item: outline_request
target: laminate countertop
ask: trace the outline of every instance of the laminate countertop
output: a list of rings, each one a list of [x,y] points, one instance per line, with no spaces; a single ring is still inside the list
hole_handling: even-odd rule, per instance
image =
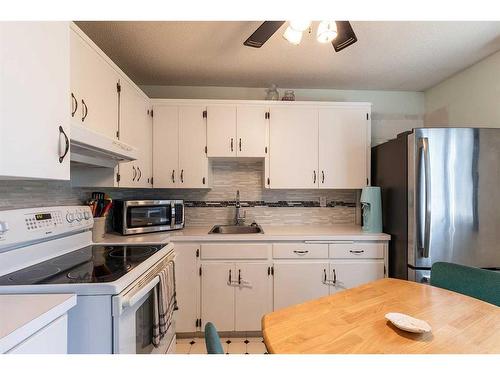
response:
[[[188,227],[181,230],[123,236],[117,233],[109,233],[105,235],[100,243],[118,244],[158,244],[172,242],[203,242],[236,241],[260,241],[264,242],[279,241],[337,241],[341,240],[360,241],[386,241],[390,240],[390,235],[383,233],[368,233],[362,231],[361,226],[344,224],[337,225],[328,225],[320,226],[316,225],[284,226],[276,226],[262,225],[264,233],[260,234],[208,234],[212,226]]]
[[[11,294],[7,295],[0,295],[0,353],[4,353],[17,345],[59,317],[63,315],[76,304],[76,295],[72,294]]]

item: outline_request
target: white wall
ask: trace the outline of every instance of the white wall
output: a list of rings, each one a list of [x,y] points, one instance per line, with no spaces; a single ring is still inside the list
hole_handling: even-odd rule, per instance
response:
[[[500,127],[500,51],[499,51],[435,86],[425,92],[425,126],[464,126],[487,127]]]
[[[296,100],[327,101],[360,101],[372,103],[372,145],[378,144],[395,137],[400,132],[423,126],[424,104],[424,96],[422,92],[392,91],[357,90],[311,89],[294,89]],[[141,86],[146,94],[152,98],[195,99],[236,99],[259,100],[264,99],[266,94],[265,88],[223,87],[207,86],[203,87],[193,86]],[[285,89],[279,88],[279,93],[283,94]]]

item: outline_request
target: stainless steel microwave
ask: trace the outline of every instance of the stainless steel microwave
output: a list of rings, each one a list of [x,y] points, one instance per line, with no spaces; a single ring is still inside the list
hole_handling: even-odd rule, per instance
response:
[[[117,200],[113,202],[113,229],[121,234],[125,235],[182,229],[184,226],[184,204],[182,200]]]

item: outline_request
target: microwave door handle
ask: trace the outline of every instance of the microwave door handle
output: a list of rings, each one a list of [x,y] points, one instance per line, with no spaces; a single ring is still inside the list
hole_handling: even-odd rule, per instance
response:
[[[129,297],[125,296],[123,301],[122,304],[122,309],[124,309],[133,306],[142,298],[146,295],[158,284],[160,280],[160,276],[156,276],[147,284],[136,293]]]

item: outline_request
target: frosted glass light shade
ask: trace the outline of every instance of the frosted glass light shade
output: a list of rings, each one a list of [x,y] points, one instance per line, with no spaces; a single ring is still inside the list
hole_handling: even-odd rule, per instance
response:
[[[283,35],[283,36],[286,40],[292,44],[296,45],[300,44],[302,37],[302,33],[301,31],[297,31],[293,29],[289,26],[285,31]]]
[[[318,27],[317,32],[317,40],[322,43],[328,43],[335,39],[337,36],[337,29],[336,22],[334,21],[321,21]]]

